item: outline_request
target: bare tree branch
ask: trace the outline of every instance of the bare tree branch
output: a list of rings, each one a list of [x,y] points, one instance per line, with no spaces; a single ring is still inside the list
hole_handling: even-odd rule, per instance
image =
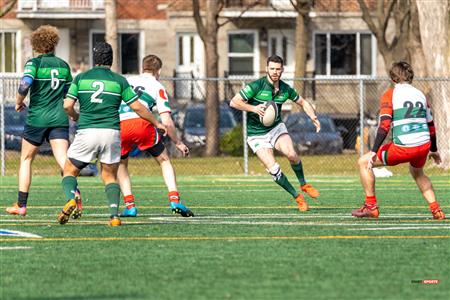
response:
[[[364,1],[365,0],[358,0],[359,5],[362,11],[362,17],[363,19],[366,23],[371,31],[376,35],[378,40],[379,40],[384,37],[381,36],[377,27],[371,18],[369,10]]]
[[[9,0],[0,10],[0,18],[1,18],[7,14],[7,13],[11,11],[11,10],[14,6],[16,4],[17,0]]]
[[[196,24],[198,33],[203,41],[206,36],[206,32],[204,24],[201,17],[200,12],[199,0],[193,0],[193,14],[194,20]]]
[[[391,0],[391,2],[389,2],[389,4],[386,10],[383,9],[384,18],[383,23],[380,23],[383,34],[383,36],[385,36],[388,23],[390,17],[395,3],[395,0]],[[384,3],[384,1],[381,1],[381,3]]]

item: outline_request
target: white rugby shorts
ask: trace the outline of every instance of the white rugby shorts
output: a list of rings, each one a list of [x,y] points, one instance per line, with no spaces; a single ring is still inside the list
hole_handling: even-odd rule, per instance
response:
[[[275,127],[267,133],[263,135],[251,136],[247,137],[247,142],[250,147],[255,154],[259,149],[265,148],[268,148],[273,149],[277,140],[280,136],[284,134],[288,134],[287,128],[286,127],[284,123],[281,123]]]
[[[77,130],[73,143],[70,146],[67,154],[69,158],[72,158],[82,162],[88,163],[97,158],[101,163],[112,164],[120,162],[121,154],[121,145],[120,130],[104,128],[89,128]]]

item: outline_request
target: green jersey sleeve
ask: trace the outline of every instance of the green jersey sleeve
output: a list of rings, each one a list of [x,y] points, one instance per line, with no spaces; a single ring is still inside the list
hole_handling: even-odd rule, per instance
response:
[[[24,72],[24,76],[29,76],[33,78],[33,80],[36,76],[37,72],[37,64],[35,60],[34,59],[29,59],[25,65]]]
[[[78,89],[79,75],[77,75],[70,85],[69,90],[66,96],[72,99],[77,100],[78,100]],[[71,75],[70,76],[71,78]]]
[[[258,90],[257,86],[255,86],[255,82],[251,82],[242,89],[241,89],[239,93],[244,100],[247,101],[248,101],[253,98],[256,94]]]
[[[71,73],[70,68],[67,64],[68,71],[68,75],[67,76],[65,85],[67,86],[71,85],[71,83],[73,80],[72,74]]]
[[[136,93],[131,87],[125,78],[122,82],[122,94],[121,92],[122,100],[128,105],[129,105],[136,101],[138,99],[138,95]]]
[[[295,102],[300,99],[300,97],[298,93],[294,88],[290,88],[289,91],[289,99]]]

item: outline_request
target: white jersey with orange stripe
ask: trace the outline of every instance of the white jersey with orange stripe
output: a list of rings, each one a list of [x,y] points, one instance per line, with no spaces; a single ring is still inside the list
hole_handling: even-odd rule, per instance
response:
[[[127,80],[134,90],[139,96],[139,101],[145,106],[151,110],[156,103],[157,110],[159,114],[166,113],[171,113],[171,110],[167,93],[164,87],[152,74],[148,73],[144,73],[139,75],[135,76],[128,77]],[[133,111],[130,108],[124,107],[124,110],[120,109],[120,121],[131,119],[138,118],[140,117]]]

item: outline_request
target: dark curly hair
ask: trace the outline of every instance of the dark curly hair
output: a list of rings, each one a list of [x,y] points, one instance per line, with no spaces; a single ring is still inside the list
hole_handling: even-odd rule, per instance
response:
[[[59,41],[58,29],[56,27],[49,25],[42,25],[32,32],[31,37],[31,44],[34,51],[44,54],[54,52],[55,48]]]
[[[105,42],[99,42],[94,46],[93,51],[93,59],[94,65],[96,65],[111,66],[113,61],[113,53],[111,45]]]
[[[400,83],[405,82],[412,83],[412,81],[414,77],[414,72],[410,64],[404,61],[400,61],[398,62],[394,62],[391,67],[389,71],[389,74],[392,81],[396,83]]]

